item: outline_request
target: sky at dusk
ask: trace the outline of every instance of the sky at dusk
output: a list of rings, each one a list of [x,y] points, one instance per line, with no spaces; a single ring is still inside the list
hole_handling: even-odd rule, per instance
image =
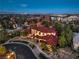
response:
[[[75,14],[73,13],[77,14],[75,13],[79,14],[79,0],[0,0],[0,12],[10,12],[23,13],[51,13],[58,14],[62,14],[66,13],[66,14],[70,13]]]

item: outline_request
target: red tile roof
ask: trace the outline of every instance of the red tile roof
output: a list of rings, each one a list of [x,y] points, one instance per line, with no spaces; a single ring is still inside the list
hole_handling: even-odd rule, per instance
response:
[[[42,32],[49,33],[56,32],[55,29],[56,28],[52,28],[42,27],[32,27],[32,28]]]
[[[42,27],[33,27],[31,28],[39,31],[40,31],[44,33],[56,33],[56,35],[55,36],[51,35],[43,36],[39,36],[39,39],[43,39],[47,41],[45,42],[50,45],[57,45],[57,33],[55,29],[56,28],[52,28]]]
[[[47,44],[52,45],[57,45],[57,37],[55,37],[51,35],[52,36],[40,36],[39,39],[45,39]]]

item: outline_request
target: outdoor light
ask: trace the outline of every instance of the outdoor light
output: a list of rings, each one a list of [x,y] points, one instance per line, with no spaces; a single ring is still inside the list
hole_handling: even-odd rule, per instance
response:
[[[15,53],[13,52],[10,54],[13,55]]]
[[[9,59],[10,57],[10,55],[8,55],[7,58]]]
[[[14,55],[14,52],[12,52],[7,55],[7,59],[9,59],[13,56],[11,55]]]

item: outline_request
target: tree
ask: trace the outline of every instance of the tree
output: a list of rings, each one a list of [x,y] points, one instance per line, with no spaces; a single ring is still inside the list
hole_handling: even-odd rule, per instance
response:
[[[59,35],[61,34],[63,27],[61,22],[56,22],[55,25],[55,27]]]
[[[0,43],[1,43],[7,40],[8,38],[9,40],[8,34],[5,30],[1,30],[0,33]]]
[[[2,24],[0,22],[0,31],[3,30]]]
[[[70,23],[70,26],[73,32],[75,32],[77,27],[76,24],[75,25],[73,21],[71,25]]]
[[[73,33],[71,27],[70,29],[70,25],[66,25],[64,31],[65,31],[65,35],[66,39],[68,45],[70,45],[73,37]]]
[[[52,45],[51,47],[53,52],[57,52],[57,47]]]
[[[10,18],[8,17],[3,17],[2,21],[1,22],[2,26],[6,29],[9,27],[9,22]]]
[[[43,50],[47,50],[47,48],[46,43],[42,42],[41,43],[41,47]]]
[[[21,31],[13,31],[15,32],[10,32],[9,34],[9,38],[11,38],[15,37],[20,36],[21,32],[20,34]]]
[[[4,55],[6,53],[6,49],[5,46],[1,45],[0,46],[0,55]]]
[[[8,37],[9,39],[8,34],[4,29],[1,23],[0,25],[0,43],[1,43],[8,39]]]
[[[25,36],[26,34],[26,33],[23,29],[20,33],[20,36]]]
[[[48,27],[52,25],[51,22],[45,21],[43,21],[42,24],[46,27]]]
[[[58,42],[60,47],[65,47],[67,43],[65,36],[65,32],[63,31],[59,37],[59,38]]]

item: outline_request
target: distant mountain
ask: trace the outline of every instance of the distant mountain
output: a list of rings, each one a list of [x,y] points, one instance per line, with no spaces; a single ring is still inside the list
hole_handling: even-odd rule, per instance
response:
[[[52,13],[32,13],[20,12],[1,12],[0,10],[0,14],[26,14],[35,15],[33,14],[40,15],[79,15],[79,13],[62,13],[64,14],[60,13],[62,14]]]

